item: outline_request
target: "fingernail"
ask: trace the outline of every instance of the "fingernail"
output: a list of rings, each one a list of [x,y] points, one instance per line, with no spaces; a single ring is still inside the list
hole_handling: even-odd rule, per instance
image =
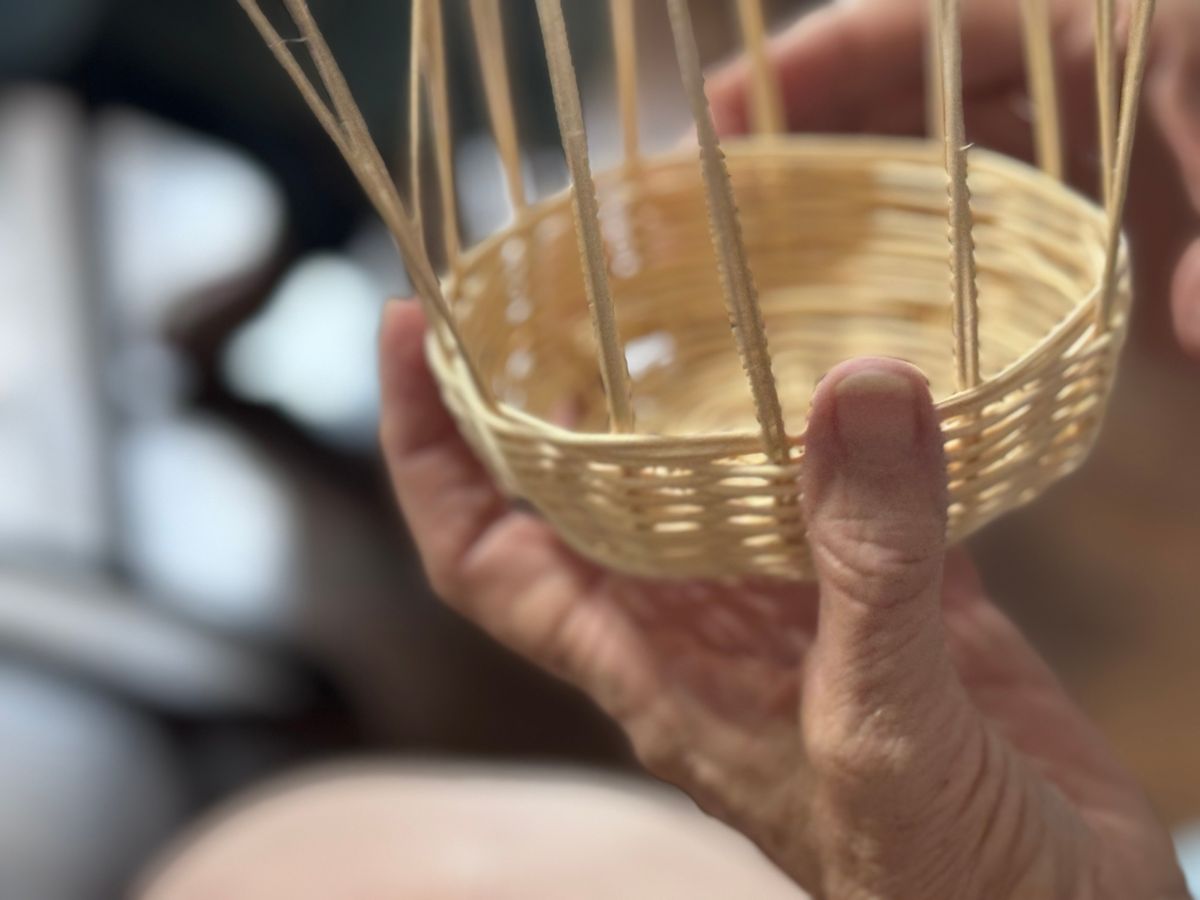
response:
[[[854,461],[877,465],[894,463],[904,454],[911,452],[916,445],[917,431],[916,400],[912,381],[903,376],[883,369],[867,369],[848,375],[836,385],[835,394],[837,431],[847,455]]]
[[[932,387],[932,382],[926,374],[918,368],[913,361],[902,357],[893,357],[889,356],[884,358],[895,360],[913,369],[922,379],[927,386]]]

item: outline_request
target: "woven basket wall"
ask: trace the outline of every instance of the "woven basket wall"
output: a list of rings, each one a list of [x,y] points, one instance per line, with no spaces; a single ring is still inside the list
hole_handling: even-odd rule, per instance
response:
[[[702,100],[686,2],[669,0],[682,78],[692,90],[703,165],[694,148],[646,155],[631,141],[623,163],[593,172],[583,143],[569,139],[582,123],[558,1],[538,0],[573,184],[567,191],[530,201],[525,195],[496,0],[471,0],[492,117],[515,211],[512,222],[476,246],[462,247],[453,214],[425,235],[382,167],[302,0],[285,0],[316,58],[330,102],[293,70],[395,234],[431,316],[429,355],[445,399],[467,439],[507,491],[533,504],[577,551],[616,569],[656,577],[811,576],[798,490],[808,406],[816,380],[842,360],[870,354],[908,359],[927,374],[942,418],[948,464],[951,538],[960,538],[1029,500],[1082,463],[1097,436],[1115,374],[1131,301],[1127,252],[1119,233],[1151,2],[1137,2],[1119,122],[1113,21],[1098,19],[1098,98],[1106,173],[1103,208],[1063,185],[1053,153],[1060,139],[1045,3],[1023,2],[1041,166],[966,147],[963,137],[956,2],[935,0],[931,95],[942,105],[944,140],[784,137],[775,125],[718,147]],[[447,83],[440,2],[416,0],[414,84],[426,87],[443,208],[456,208],[446,112]],[[754,3],[738,2],[751,59],[761,125],[770,125],[773,85]],[[631,0],[613,0],[614,39],[627,129],[630,123],[633,22]],[[271,41],[279,39],[251,0],[242,0]],[[449,259],[441,274],[429,260]],[[286,65],[291,51],[274,44]]]

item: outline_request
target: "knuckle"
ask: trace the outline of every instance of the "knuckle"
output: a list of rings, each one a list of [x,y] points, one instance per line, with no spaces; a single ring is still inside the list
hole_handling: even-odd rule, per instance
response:
[[[927,522],[899,522],[886,524],[873,519],[840,519],[826,522],[814,533],[813,549],[825,575],[839,586],[865,595],[866,599],[904,599],[917,593],[936,575],[943,555],[944,535],[941,527],[931,527]]]
[[[659,696],[623,720],[622,724],[636,758],[646,771],[660,779],[684,788],[694,787],[697,775],[694,755],[689,748],[691,742],[684,736],[689,732],[673,704],[666,698]]]
[[[808,751],[813,769],[834,794],[848,797],[876,794],[883,786],[903,783],[905,773],[911,770],[916,761],[915,742],[903,734],[882,734],[868,725],[851,728],[832,728],[823,730],[809,737]]]
[[[456,566],[436,562],[432,562],[427,560],[424,565],[426,579],[433,593],[450,607],[456,609],[462,606],[462,579]]]
[[[648,772],[666,781],[677,784],[685,782],[683,756],[678,742],[668,733],[660,729],[639,732],[630,731],[629,736],[632,748],[637,759]]]

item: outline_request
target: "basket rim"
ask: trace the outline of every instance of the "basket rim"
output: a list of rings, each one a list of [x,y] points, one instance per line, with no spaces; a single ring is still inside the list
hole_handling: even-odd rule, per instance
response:
[[[441,383],[456,382],[458,392],[469,398],[473,416],[482,419],[488,429],[497,433],[532,434],[562,447],[613,448],[686,448],[690,452],[715,452],[724,455],[753,455],[763,452],[761,432],[757,429],[725,432],[667,434],[652,432],[579,432],[551,423],[498,398],[488,404],[473,386],[464,362],[445,339],[444,324],[433,320],[427,334],[427,356]],[[866,135],[791,135],[747,136],[722,141],[726,155],[731,158],[786,157],[792,160],[873,160],[883,163],[906,162],[943,166],[941,142],[927,138]],[[1099,280],[1052,329],[1003,369],[969,390],[957,391],[934,403],[941,420],[957,417],[1012,390],[1033,357],[1054,347],[1083,324],[1081,320],[1095,313],[1102,286]],[[982,170],[1020,182],[1033,192],[1052,191],[1070,200],[1082,214],[1104,222],[1108,213],[1093,199],[1026,162],[988,148],[973,147],[972,171]],[[569,212],[572,189],[569,185],[528,205],[522,214],[462,253],[453,270],[441,279],[447,298],[455,293],[459,282],[479,258],[497,252],[498,246],[518,232],[558,211]],[[596,171],[597,187],[621,181],[634,172],[694,163],[695,149],[683,147]],[[1096,341],[1121,340],[1131,301],[1128,236],[1122,230],[1117,248],[1115,326],[1091,338]],[[794,456],[804,442],[806,428],[787,435]]]

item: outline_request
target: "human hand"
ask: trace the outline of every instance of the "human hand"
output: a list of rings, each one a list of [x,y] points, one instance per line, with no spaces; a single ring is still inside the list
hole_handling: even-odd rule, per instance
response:
[[[806,438],[805,510],[819,575],[819,584],[653,583],[604,570],[571,553],[535,515],[512,509],[460,436],[441,402],[424,357],[424,318],[415,304],[392,303],[386,314],[381,339],[384,404],[382,443],[395,488],[431,582],[447,603],[519,654],[579,687],[624,728],[637,755],[652,773],[679,786],[708,811],[746,834],[800,885],[821,898],[1106,898],[1158,900],[1187,896],[1169,839],[1141,795],[1021,635],[987,600],[965,557],[943,566],[946,496],[942,443],[927,385],[917,371],[895,361],[857,361],[837,368],[817,388]]]
[[[1170,331],[1168,304],[1154,302],[1172,296],[1175,335],[1186,351],[1200,360],[1200,118],[1200,6],[1192,0],[1159,0],[1145,83],[1146,94],[1127,211],[1139,295],[1147,300],[1139,330],[1152,340]],[[789,126],[796,131],[917,135],[926,124],[924,49],[929,0],[851,0],[822,7],[793,26],[772,46]],[[1013,156],[1030,159],[1034,151],[1027,107],[1026,72],[1017,0],[963,0],[964,90],[968,139]],[[1100,185],[1094,45],[1094,3],[1089,0],[1050,0],[1068,174],[1074,185],[1094,196]],[[718,128],[727,135],[749,130],[746,63],[742,60],[709,80],[709,91]]]

